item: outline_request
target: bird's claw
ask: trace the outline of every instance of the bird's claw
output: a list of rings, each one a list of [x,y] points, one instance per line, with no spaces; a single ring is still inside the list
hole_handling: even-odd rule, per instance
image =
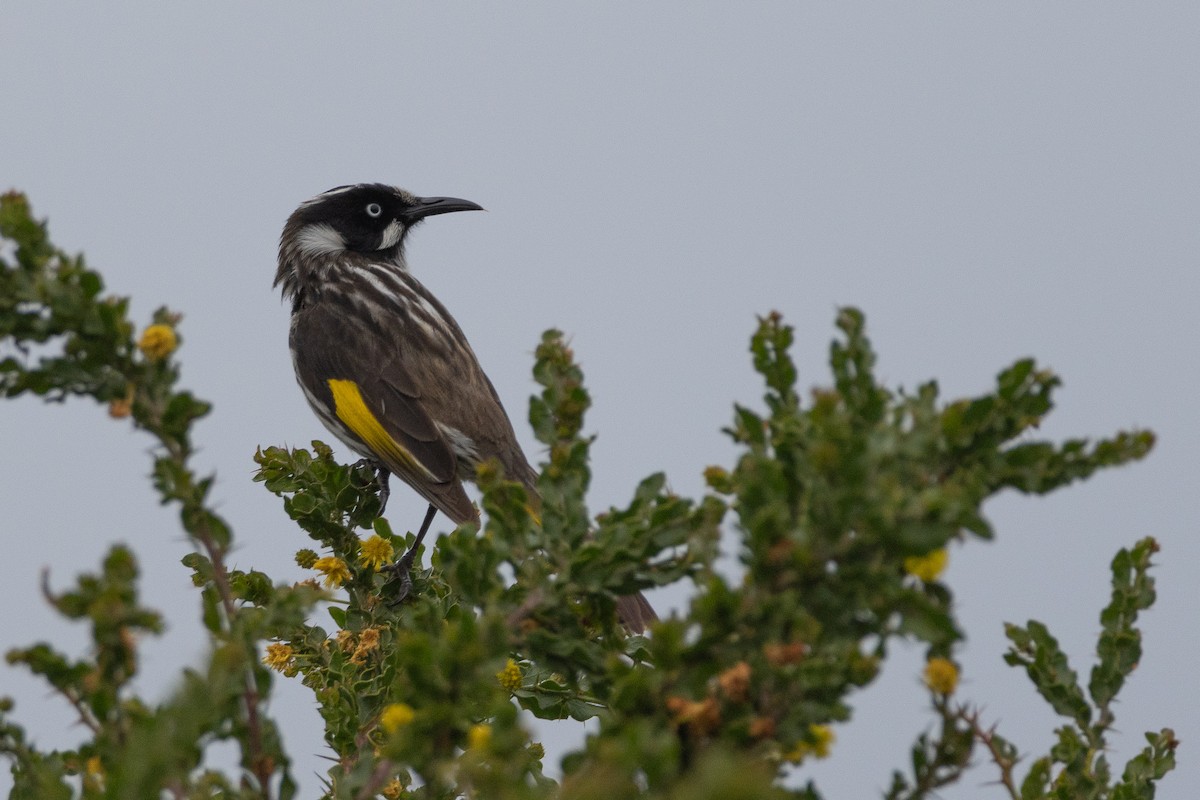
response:
[[[430,504],[418,533],[409,549],[394,563],[382,569],[390,572],[399,574],[400,585],[396,596],[391,605],[398,605],[408,596],[412,589],[411,571],[417,552],[420,547],[436,513],[436,508]]]
[[[420,543],[416,543],[400,559],[381,569],[398,577],[399,586],[393,598],[389,604],[395,607],[405,600],[412,591],[413,585],[411,574],[417,548]]]

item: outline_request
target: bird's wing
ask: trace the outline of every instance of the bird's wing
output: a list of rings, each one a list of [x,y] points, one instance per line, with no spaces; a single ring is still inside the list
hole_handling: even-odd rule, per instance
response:
[[[536,492],[537,474],[530,466],[519,444],[511,422],[494,388],[463,338],[463,348],[452,358],[424,358],[414,353],[405,358],[405,374],[417,372],[422,375],[420,386],[430,387],[421,394],[422,404],[429,414],[455,436],[457,446],[468,452],[466,460],[470,465],[493,458],[499,461],[509,479],[524,483],[530,491]]]
[[[458,464],[454,451],[431,416],[405,367],[405,360],[394,354],[395,343],[354,322],[333,307],[317,304],[294,313],[291,333],[297,377],[309,395],[321,402],[329,417],[351,432],[375,458],[458,524],[477,516],[458,479]]]
[[[409,284],[424,298],[422,308],[409,310],[425,320],[425,325],[414,324],[409,333],[410,348],[393,348],[399,368],[391,374],[391,379],[405,381],[396,386],[409,397],[418,397],[429,418],[436,421],[442,433],[454,437],[460,456],[470,465],[495,457],[502,465],[508,478],[524,483],[530,491],[536,493],[537,476],[522,451],[509,418],[493,385],[484,372],[460,327],[443,305],[408,275]]]

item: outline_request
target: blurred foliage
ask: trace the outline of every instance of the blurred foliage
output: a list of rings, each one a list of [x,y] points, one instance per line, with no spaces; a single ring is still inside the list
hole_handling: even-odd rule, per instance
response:
[[[1039,494],[1146,455],[1154,441],[1147,431],[1055,444],[1030,435],[1050,410],[1058,378],[1028,359],[1002,370],[991,393],[946,404],[932,381],[909,393],[880,386],[861,313],[843,308],[829,356],[834,382],[802,401],[789,351],[794,333],[775,313],[761,319],[751,342],[752,361],[767,386],[762,409],[737,406],[728,433],[740,448],[736,464],[704,470],[710,491],[698,499],[679,498],[657,474],[635,486],[627,505],[594,516],[586,506],[591,438],[582,432],[590,395],[562,333],[548,331],[537,350],[529,421],[547,454],[540,476],[541,517],[533,516],[525,490],[488,463],[479,469],[484,524],[452,530],[415,566],[407,595],[390,564],[413,540],[380,517],[375,477],[369,467],[339,465],[320,441],[310,449],[259,448],[257,477],[311,540],[295,559],[311,577],[294,584],[226,566],[233,533],[208,502],[212,479],[197,477],[189,466],[192,426],[210,407],[178,387],[179,316],[162,308],[138,337],[125,300],[104,295],[100,275],[53,247],[21,194],[0,197],[0,390],[4,395],[90,396],[155,438],[153,480],[165,503],[176,504],[195,552],[185,557],[211,639],[208,662],[182,675],[172,696],[155,703],[133,692],[138,636],[158,632],[161,617],[138,603],[135,557],[116,545],[97,574],[48,599],[63,616],[91,624],[93,648],[76,660],[43,643],[10,652],[8,659],[38,674],[77,711],[85,733],[75,749],[45,752],[29,742],[7,699],[0,703],[0,750],[12,763],[15,797],[294,797],[297,791],[276,725],[263,711],[277,672],[313,690],[332,758],[323,796],[337,798],[745,798],[820,797],[804,766],[834,748],[836,727],[852,718],[852,693],[877,678],[897,638],[924,643],[932,726],[915,738],[909,769],[893,773],[887,798],[922,798],[956,781],[980,751],[1000,773],[997,791],[1013,798],[1149,798],[1175,761],[1172,731],[1147,734],[1148,746],[1115,775],[1107,760],[1115,699],[1142,654],[1136,615],[1154,602],[1150,538],[1118,553],[1091,677],[1085,689],[1045,624],[1010,625],[1008,662],[1026,670],[1036,690],[1065,721],[1054,747],[1017,775],[1018,751],[959,696],[955,649],[962,640],[949,587],[940,580],[950,545],[994,536],[981,505],[1004,488]],[[627,635],[615,618],[616,597],[680,581],[695,585],[688,611],[656,623],[648,636]],[[551,780],[519,708],[545,720],[597,718],[598,729],[563,760],[561,781]],[[715,569],[722,530],[734,535],[743,574],[735,581]],[[223,740],[238,745],[241,769],[231,775],[207,765],[210,746]]]

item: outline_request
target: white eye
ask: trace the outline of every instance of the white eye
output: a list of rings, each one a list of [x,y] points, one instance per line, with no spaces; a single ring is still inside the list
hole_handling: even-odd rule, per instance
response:
[[[377,203],[369,203],[366,207],[366,213],[373,218],[378,218],[382,213],[382,207]]]

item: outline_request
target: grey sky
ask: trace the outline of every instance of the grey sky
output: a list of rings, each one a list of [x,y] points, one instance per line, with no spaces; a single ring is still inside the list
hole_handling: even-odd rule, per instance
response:
[[[239,537],[238,565],[297,580],[291,553],[308,541],[250,476],[254,446],[329,439],[295,387],[286,348],[286,311],[271,288],[278,231],[296,203],[337,184],[372,180],[481,202],[489,213],[432,218],[411,240],[410,265],[461,322],[532,454],[526,412],[532,349],[544,327],[568,330],[594,396],[594,510],[625,501],[641,476],[664,469],[679,492],[698,494],[703,466],[733,457],[723,434],[734,400],[755,404],[761,394],[745,349],[755,314],[778,308],[796,328],[802,384],[822,383],[835,308],[847,303],[864,309],[887,381],[910,386],[936,376],[947,398],[985,390],[1000,367],[1031,354],[1064,376],[1058,408],[1040,433],[1056,439],[1146,425],[1161,436],[1151,459],[1041,500],[1006,494],[988,507],[999,539],[954,550],[949,574],[968,633],[963,687],[1025,752],[1043,752],[1056,722],[1021,674],[1003,665],[1002,621],[1045,620],[1083,672],[1089,668],[1112,553],[1148,533],[1160,538],[1159,605],[1145,619],[1145,657],[1123,696],[1115,763],[1142,747],[1141,731],[1171,725],[1182,739],[1181,764],[1159,797],[1188,798],[1200,780],[1200,634],[1196,400],[1200,237],[1200,7],[1193,3],[667,4],[234,4],[9,4],[0,27],[0,183],[27,191],[61,247],[83,251],[144,321],[159,303],[184,311],[184,383],[217,406],[197,432],[201,467],[218,471],[217,498]],[[84,402],[53,408],[27,399],[0,407],[0,490],[6,558],[0,647],[44,638],[78,647],[85,640],[36,600],[39,566],[61,587],[117,540],[131,542],[141,559],[146,601],[167,611],[171,631],[147,648],[142,685],[155,696],[204,650],[174,512],[158,507],[146,482],[148,441]],[[834,757],[811,770],[831,798],[876,797],[917,732],[931,725],[919,686],[920,654],[896,657],[877,686],[854,698],[857,719],[839,728]],[[321,728],[306,689],[283,682],[275,703],[306,797],[317,791]],[[19,716],[42,744],[66,746],[80,736],[67,709],[21,671],[1,670],[0,693],[17,695]],[[993,771],[983,765],[945,798],[997,797]],[[398,484],[388,514],[397,526],[417,525],[424,505]],[[574,723],[543,735],[549,745],[579,736]],[[664,610],[683,604],[681,592],[651,598]]]

